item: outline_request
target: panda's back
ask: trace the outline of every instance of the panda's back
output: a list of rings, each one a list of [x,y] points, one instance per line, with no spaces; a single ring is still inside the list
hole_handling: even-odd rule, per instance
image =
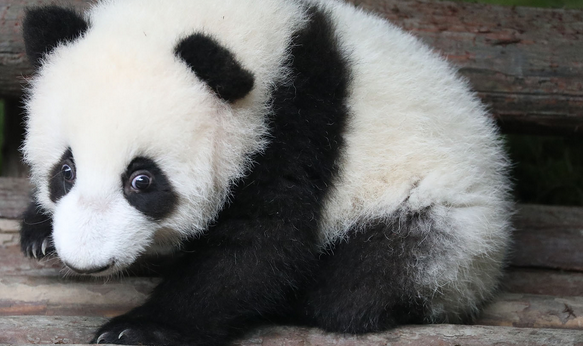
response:
[[[341,154],[341,169],[327,200],[321,234],[325,243],[331,243],[359,225],[378,219],[397,217],[404,208],[414,211],[433,206],[444,206],[476,211],[475,217],[493,226],[486,229],[468,229],[486,238],[495,234],[506,239],[506,162],[494,123],[467,85],[443,59],[409,34],[381,19],[342,3],[323,1],[311,1],[329,13],[335,28],[338,42],[348,61],[351,78],[347,105],[350,112],[344,137],[346,144]]]

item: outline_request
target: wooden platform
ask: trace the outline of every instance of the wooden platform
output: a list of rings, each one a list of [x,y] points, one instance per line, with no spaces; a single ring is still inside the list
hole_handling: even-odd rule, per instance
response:
[[[356,337],[328,334],[315,330],[282,327],[263,329],[253,333],[240,343],[244,345],[380,345],[562,345],[583,345],[583,241],[583,208],[556,207],[521,205],[515,219],[515,244],[511,265],[503,282],[504,288],[473,326],[447,325],[419,326],[405,326],[390,332]],[[122,313],[143,302],[159,279],[150,277],[129,277],[105,282],[95,279],[69,277],[65,278],[60,275],[61,264],[56,258],[39,262],[24,258],[19,249],[18,222],[15,218],[22,212],[28,200],[29,185],[25,179],[0,177],[0,344],[71,344],[88,342],[96,328],[108,318]]]

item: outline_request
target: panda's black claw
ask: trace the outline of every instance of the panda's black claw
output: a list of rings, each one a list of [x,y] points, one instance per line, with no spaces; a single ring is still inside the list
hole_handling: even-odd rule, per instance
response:
[[[123,330],[118,336],[118,339],[122,340],[121,339],[127,331],[128,333],[129,331],[129,329],[127,329]]]
[[[51,255],[54,250],[52,242],[52,219],[46,214],[44,214],[36,202],[31,202],[26,212],[24,213],[21,225],[20,236],[20,240],[22,252],[29,258],[41,259],[48,255]]]
[[[55,250],[52,240],[52,236],[49,234],[44,234],[41,232],[33,232],[27,229],[21,231],[21,239],[20,239],[22,251],[26,257],[33,259],[40,260],[46,257],[53,255]]]
[[[42,255],[45,256],[46,256],[46,250],[48,246],[49,240],[47,237],[42,243],[41,247]]]
[[[51,255],[55,251],[50,237],[46,237],[48,238],[31,240],[21,239],[22,246],[25,257],[32,258],[39,260]]]
[[[38,259],[37,254],[37,243],[33,243],[32,248],[32,254],[35,259]]]
[[[104,340],[105,342],[105,339],[108,333],[107,332],[102,334],[97,338],[96,343],[97,344],[101,344]]]
[[[129,320],[120,316],[106,324],[100,329],[91,343],[98,344],[117,344],[134,345],[138,344],[145,345],[176,345],[187,344],[180,334],[157,323],[148,321],[133,320]]]
[[[23,251],[26,257],[33,258],[39,260],[45,257],[52,252],[51,240],[48,238],[38,240],[34,240],[28,245],[23,243],[23,246],[26,250]]]

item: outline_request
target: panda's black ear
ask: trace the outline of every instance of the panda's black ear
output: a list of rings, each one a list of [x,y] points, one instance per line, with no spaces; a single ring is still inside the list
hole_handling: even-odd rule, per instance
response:
[[[36,67],[40,65],[43,57],[50,52],[61,42],[71,41],[79,37],[87,30],[89,26],[85,19],[72,10],[54,6],[48,6],[28,9],[23,22],[23,34],[26,52],[30,62]]]
[[[206,82],[213,91],[221,98],[229,102],[232,102],[244,97],[252,90],[254,83],[254,78],[252,73],[242,67],[236,60],[234,56],[230,51],[223,47],[214,39],[201,33],[197,33],[189,36],[181,40],[177,45],[175,49],[175,54],[185,62],[199,78]]]

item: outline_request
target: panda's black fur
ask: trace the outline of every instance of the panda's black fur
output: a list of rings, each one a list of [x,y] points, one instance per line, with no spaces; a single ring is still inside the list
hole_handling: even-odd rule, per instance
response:
[[[342,51],[331,13],[316,4],[304,5],[307,22],[293,33],[285,65],[287,78],[277,80],[270,86],[265,136],[269,141],[265,148],[248,154],[253,169],[233,181],[228,200],[205,232],[182,242],[177,261],[163,273],[163,280],[145,304],[108,322],[95,333],[94,343],[225,345],[259,324],[276,321],[322,328],[327,331],[345,333],[377,332],[405,323],[441,322],[449,318],[431,311],[434,293],[417,289],[418,279],[410,268],[422,261],[431,262],[456,251],[457,239],[435,219],[432,205],[417,210],[402,208],[390,217],[371,218],[351,227],[344,236],[322,246],[320,231],[324,210],[342,172],[347,143],[345,138],[353,116],[347,101],[352,89],[354,61]],[[195,33],[179,38],[173,51],[213,93],[228,104],[235,104],[246,97],[257,83],[252,71],[210,33]],[[158,222],[175,213],[182,199],[159,161],[146,155],[133,158],[120,178],[125,200],[151,222]],[[72,11],[51,6],[29,10],[24,21],[24,34],[28,58],[41,69],[56,47],[82,39],[91,26],[91,22]],[[36,198],[23,216],[21,246],[26,255],[40,258],[53,251],[51,215]],[[76,165],[74,148],[65,148],[51,170],[50,199],[55,205],[74,188],[75,182],[63,178],[63,161]],[[146,193],[131,191],[131,176],[140,171],[150,172],[152,180]],[[461,321],[467,321],[488,296],[455,313]],[[66,262],[71,269],[86,274],[108,270],[113,264],[95,268],[76,268],[76,264]]]
[[[23,34],[25,42],[25,48],[30,62],[36,67],[41,66],[43,56],[48,53],[60,43],[74,40],[83,34],[88,28],[88,23],[73,11],[55,6],[47,6],[41,11],[28,11],[23,23]]]

